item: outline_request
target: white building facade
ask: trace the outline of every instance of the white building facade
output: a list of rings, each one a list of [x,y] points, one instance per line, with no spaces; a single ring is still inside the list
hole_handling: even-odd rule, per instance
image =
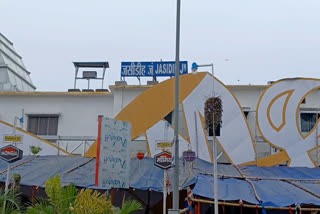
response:
[[[0,138],[15,133],[15,126],[18,118],[21,122],[18,126],[17,134],[23,136],[24,141],[20,147],[24,149],[24,154],[30,154],[29,146],[43,146],[43,151],[39,155],[55,154],[96,156],[96,142],[98,130],[98,116],[113,118],[130,122],[132,126],[131,156],[142,152],[151,157],[161,149],[156,146],[158,141],[173,141],[174,77],[155,85],[156,81],[148,81],[153,85],[127,85],[125,81],[116,81],[115,85],[109,86],[110,92],[103,88],[105,70],[110,67],[108,62],[74,62],[76,68],[74,88],[66,92],[36,92],[30,77],[30,73],[23,64],[22,57],[18,55],[13,47],[13,43],[0,33]],[[213,137],[208,129],[208,119],[204,110],[206,101],[212,96],[221,98],[223,108],[221,134],[215,138],[218,145],[218,161],[238,165],[255,164],[263,166],[270,166],[282,164],[294,166],[303,166],[316,167],[320,165],[319,145],[320,131],[318,127],[320,111],[319,91],[320,87],[320,79],[298,78],[279,80],[266,85],[226,85],[206,72],[181,75],[180,82],[179,130],[180,156],[187,150],[194,150],[199,158],[209,161],[213,161],[212,152],[212,145]],[[79,67],[83,68],[92,67],[102,69],[102,76],[98,78],[96,70],[86,76],[84,70],[82,78],[77,76]],[[102,89],[89,89],[89,84],[93,74],[95,79],[102,81]],[[76,86],[76,79],[87,79],[88,89],[80,91]]]
[[[24,120],[23,129],[50,141],[65,150],[73,154],[85,154],[96,139],[98,131],[98,116],[102,115],[106,117],[113,118],[121,112],[127,105],[144,92],[154,86],[142,85],[114,85],[109,87],[112,92],[0,92],[0,120],[6,123],[13,124],[15,116],[20,117],[24,112]],[[232,85],[226,87],[231,90],[235,97],[239,102],[246,117],[252,134],[256,149],[256,158],[261,159],[279,151],[275,148],[269,145],[261,135],[256,122],[256,112],[258,103],[264,91],[269,85]],[[300,117],[304,118],[302,130],[306,132],[310,131],[316,122],[316,116],[320,111],[319,92],[318,90],[307,96],[300,108]],[[141,135],[132,141],[132,155],[142,151],[148,154],[147,141],[145,135]],[[220,154],[219,162],[229,162],[225,154]],[[186,129],[183,119],[180,120],[181,132],[186,132],[182,129]],[[208,141],[212,142],[212,137],[208,136]]]

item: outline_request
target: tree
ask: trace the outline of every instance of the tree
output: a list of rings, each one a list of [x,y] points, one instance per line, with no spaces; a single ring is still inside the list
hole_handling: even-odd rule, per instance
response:
[[[37,200],[36,204],[32,207],[33,206],[28,207],[26,214],[55,214],[55,210],[53,206],[47,201],[43,199],[37,199]]]
[[[143,207],[141,203],[135,200],[128,200],[123,202],[122,207],[121,209],[117,207],[114,207],[113,210],[115,214],[130,214],[135,211],[138,211],[143,209]]]
[[[107,214],[112,213],[112,204],[108,197],[107,197],[106,193],[102,194],[96,190],[88,189],[82,189],[76,197],[73,210],[74,210],[76,214]]]
[[[57,176],[54,178],[50,178],[46,183],[45,191],[49,199],[50,204],[54,207],[55,213],[58,214],[60,210],[61,212],[62,210],[62,206],[63,196],[61,184],[59,175],[55,175]]]
[[[93,214],[129,214],[135,211],[143,209],[142,204],[134,200],[128,200],[122,203],[122,208],[113,207],[110,199],[107,194],[107,192],[103,194],[96,190],[88,189],[82,189],[79,193],[74,185],[70,185],[62,188],[60,178],[58,175],[54,178],[50,178],[46,183],[46,187],[45,190],[48,197],[48,201],[42,199],[38,199],[36,203],[33,207],[28,207],[26,214]]]
[[[21,206],[21,202],[20,197],[21,196],[20,189],[17,185],[16,187],[11,188],[6,192],[5,193],[4,189],[0,189],[0,213],[3,214],[17,214],[21,213],[20,210]]]
[[[76,197],[78,193],[77,189],[74,185],[70,185],[65,187],[62,187],[59,175],[58,175],[54,178],[50,178],[46,183],[46,185],[45,190],[48,197],[48,201],[42,200],[40,199],[33,207],[29,207],[27,210],[27,214],[62,214],[70,214],[75,213],[69,208],[73,206]]]

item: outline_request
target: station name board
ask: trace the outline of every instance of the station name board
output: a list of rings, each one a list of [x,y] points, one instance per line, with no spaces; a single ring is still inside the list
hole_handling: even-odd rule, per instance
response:
[[[151,76],[149,77],[160,76],[175,76],[175,61],[160,61],[158,62],[122,62],[121,65],[121,76],[124,77],[141,77],[145,76],[146,77]],[[189,73],[188,72],[188,65],[187,61],[180,61],[180,75]]]

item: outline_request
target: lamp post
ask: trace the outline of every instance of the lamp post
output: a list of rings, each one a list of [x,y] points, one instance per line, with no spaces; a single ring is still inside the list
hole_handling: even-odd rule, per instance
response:
[[[215,138],[214,113],[214,106],[213,104],[212,115],[212,119],[213,139],[212,152],[213,156],[214,174],[214,213],[217,214],[218,214],[218,189],[217,164],[217,147]],[[194,62],[192,65],[192,72],[196,72],[197,71],[199,67],[211,67],[212,71],[212,94],[213,100],[214,98],[214,67],[213,63],[209,64],[205,64],[199,65],[198,64]]]
[[[173,210],[170,212],[176,213],[180,213],[178,212],[179,206],[179,84],[180,62],[179,58],[180,40],[180,10],[181,0],[177,0],[177,4],[176,31],[176,42],[175,63],[175,99],[174,120],[174,153],[174,168],[173,189]]]

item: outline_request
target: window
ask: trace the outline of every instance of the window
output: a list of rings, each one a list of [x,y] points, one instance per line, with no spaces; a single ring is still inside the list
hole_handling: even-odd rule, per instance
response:
[[[250,107],[242,107],[243,112],[247,120],[248,116],[248,115],[250,111]]]
[[[247,119],[249,112],[250,111],[244,111],[244,114],[246,118]]]
[[[301,127],[301,131],[304,132],[310,132],[316,123],[317,119],[317,116],[319,119],[320,115],[319,113],[301,113],[300,115]]]
[[[57,135],[58,125],[58,115],[29,115],[28,120],[28,124],[27,131],[37,135]]]
[[[172,124],[173,112],[170,112],[169,114],[164,117],[164,121],[165,120],[170,124]]]

